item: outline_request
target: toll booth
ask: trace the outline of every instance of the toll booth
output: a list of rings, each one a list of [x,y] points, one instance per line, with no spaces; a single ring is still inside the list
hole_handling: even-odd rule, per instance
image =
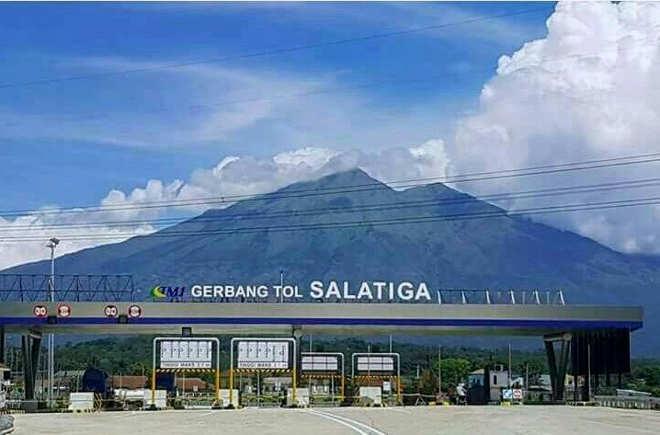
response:
[[[345,395],[344,356],[342,353],[319,352],[301,352],[301,382],[306,380],[310,404],[321,404],[325,405],[329,404],[337,406],[343,402]]]
[[[211,406],[220,407],[220,344],[218,339],[213,337],[156,337],[153,341],[153,359],[150,392],[146,393],[145,401],[147,409],[157,409],[164,408],[167,403],[161,396],[163,394],[173,400],[176,394],[176,374],[187,374],[214,373],[214,394],[208,398]],[[171,402],[173,407],[186,406],[181,401]]]
[[[0,363],[0,410],[5,410],[7,406],[7,387],[10,382],[11,373],[11,369],[4,364]]]
[[[352,356],[352,377],[353,385],[357,388],[358,402],[364,405],[377,405],[379,401],[383,404],[402,404],[402,396],[400,372],[400,355],[397,353],[354,353]]]
[[[228,409],[246,405],[259,406],[306,406],[304,399],[298,397],[296,343],[294,338],[267,338],[250,337],[246,338],[232,338],[230,346],[229,390],[238,389],[238,403],[236,403],[234,394],[230,395]],[[267,378],[268,382],[263,384]]]
[[[611,386],[613,382],[620,388],[622,384],[621,380],[623,374],[630,373],[630,331],[626,329],[617,329],[611,328],[592,331],[578,331],[572,333],[568,342],[562,345],[566,348],[565,354],[570,350],[570,373],[574,376],[573,401],[590,401],[599,388],[602,379],[606,386]],[[554,400],[564,400],[564,379],[569,358],[562,353],[560,359],[559,370],[551,365],[550,372]],[[546,348],[549,360],[555,359],[552,350],[546,338]]]

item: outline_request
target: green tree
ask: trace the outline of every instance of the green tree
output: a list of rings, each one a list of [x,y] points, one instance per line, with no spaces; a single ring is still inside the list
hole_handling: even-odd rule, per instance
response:
[[[447,385],[452,388],[464,381],[472,369],[472,365],[469,359],[461,358],[444,358],[441,363],[442,373],[442,379],[443,385]],[[437,361],[434,366],[437,373]]]
[[[426,369],[421,372],[419,382],[419,390],[421,394],[431,396],[437,394],[437,377],[434,371]]]

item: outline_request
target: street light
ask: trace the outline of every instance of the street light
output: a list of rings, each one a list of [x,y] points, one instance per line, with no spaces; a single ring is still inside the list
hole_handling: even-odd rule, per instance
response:
[[[48,336],[48,406],[52,407],[53,403],[54,365],[54,336],[51,332]],[[55,300],[55,274],[54,255],[55,249],[60,242],[59,238],[51,237],[46,245],[47,248],[50,248],[50,254],[51,266],[49,284],[49,299],[52,304]]]
[[[51,262],[51,268],[49,284],[49,296],[50,302],[54,302],[55,273],[54,272],[54,252],[56,248],[60,241],[58,238],[52,237],[45,246],[48,248],[50,248],[51,252],[50,258]]]
[[[284,275],[284,269],[280,269],[280,303],[284,302],[283,301],[283,293]]]

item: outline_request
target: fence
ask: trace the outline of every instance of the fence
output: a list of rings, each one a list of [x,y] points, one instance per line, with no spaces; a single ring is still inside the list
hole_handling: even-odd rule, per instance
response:
[[[594,400],[599,406],[630,409],[647,409],[660,410],[660,398],[645,396],[641,397],[631,396],[594,396]]]

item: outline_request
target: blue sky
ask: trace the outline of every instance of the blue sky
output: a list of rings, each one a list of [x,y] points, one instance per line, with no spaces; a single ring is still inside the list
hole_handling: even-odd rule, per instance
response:
[[[34,208],[49,204],[66,205],[97,203],[111,188],[127,191],[152,179],[186,179],[193,170],[213,166],[226,155],[266,155],[307,146],[367,150],[414,145],[435,137],[447,136],[457,118],[475,109],[483,83],[494,74],[499,56],[515,52],[524,42],[545,36],[545,21],[555,7],[552,3],[442,4],[72,4],[0,4],[0,84],[12,84],[245,54],[275,48],[303,45],[458,21],[534,8],[535,12],[423,32],[260,57],[99,78],[0,88],[0,157],[4,172],[0,209]]]

